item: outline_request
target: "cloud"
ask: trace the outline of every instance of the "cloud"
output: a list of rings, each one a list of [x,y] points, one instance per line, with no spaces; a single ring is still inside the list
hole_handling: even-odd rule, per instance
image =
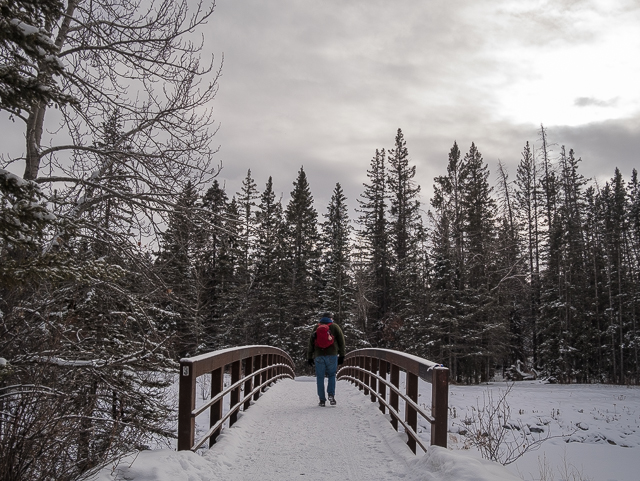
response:
[[[579,97],[574,100],[574,105],[580,107],[594,106],[603,107],[614,107],[618,105],[618,97],[608,100],[603,100],[592,97]]]

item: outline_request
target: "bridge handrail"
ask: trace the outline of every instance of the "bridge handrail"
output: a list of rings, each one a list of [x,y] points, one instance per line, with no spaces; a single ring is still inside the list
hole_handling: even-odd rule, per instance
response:
[[[344,364],[338,372],[337,377],[355,383],[365,395],[370,395],[372,402],[378,401],[380,410],[384,413],[387,408],[391,417],[391,423],[398,431],[398,422],[404,427],[408,437],[407,443],[415,454],[418,445],[426,452],[426,448],[417,435],[417,419],[418,413],[431,424],[431,445],[447,447],[448,385],[449,370],[438,364],[419,357],[397,351],[384,349],[367,348],[350,352],[346,355]],[[430,416],[422,410],[418,404],[418,377],[432,384],[432,403]],[[400,369],[406,373],[406,394],[400,391]],[[405,420],[400,419],[399,397],[405,402]],[[389,391],[387,401],[387,387]]]
[[[261,393],[271,382],[284,377],[295,378],[295,365],[290,356],[283,350],[270,346],[260,345],[256,346],[244,346],[220,350],[189,358],[180,359],[180,376],[178,418],[178,450],[196,450],[209,439],[209,446],[213,445],[225,422],[229,420],[230,427],[236,422],[238,413],[241,407],[245,410],[249,408],[251,400],[257,401]],[[206,374],[211,374],[211,398],[202,406],[195,408],[197,378]],[[210,428],[205,435],[195,444],[195,418],[210,408]],[[230,393],[230,410],[222,417],[223,397]],[[227,368],[231,371],[231,383],[225,390],[224,386],[224,373]],[[241,399],[240,392],[244,384],[244,395]]]

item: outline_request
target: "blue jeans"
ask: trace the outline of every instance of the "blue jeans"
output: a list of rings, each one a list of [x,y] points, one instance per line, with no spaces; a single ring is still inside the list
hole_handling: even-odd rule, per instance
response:
[[[338,355],[330,355],[328,356],[317,356],[315,359],[315,363],[317,386],[318,396],[321,401],[326,401],[324,382],[325,374],[328,376],[328,381],[327,392],[329,396],[335,396],[336,374],[338,363]]]

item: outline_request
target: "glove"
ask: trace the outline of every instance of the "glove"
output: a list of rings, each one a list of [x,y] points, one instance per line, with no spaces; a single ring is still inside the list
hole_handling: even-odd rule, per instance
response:
[[[310,358],[309,360],[308,358],[308,362],[307,360],[309,366],[314,366],[315,364],[315,363],[314,359]]]
[[[344,356],[338,356],[338,365],[342,365],[344,362]]]

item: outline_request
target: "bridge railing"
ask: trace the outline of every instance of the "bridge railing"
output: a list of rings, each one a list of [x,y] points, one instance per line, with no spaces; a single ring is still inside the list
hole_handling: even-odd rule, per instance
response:
[[[372,402],[378,401],[380,410],[384,413],[387,409],[391,417],[391,422],[395,429],[401,424],[408,436],[407,443],[415,454],[418,445],[426,452],[426,447],[417,435],[417,420],[419,414],[431,424],[431,445],[447,447],[448,386],[449,369],[424,359],[397,351],[371,348],[352,351],[346,355],[344,364],[338,372],[337,377],[355,383],[365,395],[370,395]],[[418,377],[432,384],[431,414],[425,413],[418,404]],[[400,371],[405,371],[406,388],[404,393],[400,388]],[[400,418],[399,399],[404,402],[404,419]]]
[[[230,426],[236,422],[240,409],[247,410],[252,400],[257,401],[260,395],[270,383],[284,377],[295,378],[294,362],[285,351],[269,346],[246,346],[221,350],[189,358],[180,359],[180,373],[178,419],[178,450],[196,450],[208,440],[211,448],[222,429],[223,424],[228,420]],[[196,409],[196,378],[207,374],[211,375],[211,398]],[[195,443],[195,418],[209,409],[210,429]],[[223,399],[228,393],[230,402],[229,410],[223,417]],[[224,371],[229,371],[231,379],[228,387],[224,388]]]

